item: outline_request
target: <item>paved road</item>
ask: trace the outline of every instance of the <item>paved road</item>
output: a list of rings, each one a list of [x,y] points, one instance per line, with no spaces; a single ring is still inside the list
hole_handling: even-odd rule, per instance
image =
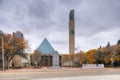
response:
[[[120,80],[120,75],[99,75],[95,76],[86,76],[72,77],[68,77],[56,78],[42,79],[31,79],[34,80]]]
[[[4,71],[0,71],[0,80],[41,80],[39,79],[44,80],[79,80],[81,77],[81,80],[86,80],[86,79],[88,80],[90,78],[93,80],[94,80],[99,77],[100,77],[102,78],[101,79],[97,79],[97,80],[101,80],[103,77],[106,80],[107,80],[107,79],[104,77],[110,78],[108,80],[109,80],[112,79],[113,80],[120,80],[119,78],[120,78],[119,75],[120,77],[120,69],[88,69],[72,68],[66,68],[64,69],[27,69],[13,70],[9,70],[2,72]],[[114,79],[113,79],[111,78],[110,77],[112,76],[115,77]],[[115,76],[119,76],[117,77]],[[117,78],[118,79],[115,79],[116,78]],[[69,78],[71,79],[68,79]]]

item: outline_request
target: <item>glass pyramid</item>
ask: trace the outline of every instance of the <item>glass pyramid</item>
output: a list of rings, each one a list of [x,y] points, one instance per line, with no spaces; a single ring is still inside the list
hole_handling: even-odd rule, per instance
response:
[[[54,48],[53,48],[47,39],[45,38],[39,46],[37,50],[38,50],[44,54],[51,54],[55,52]]]

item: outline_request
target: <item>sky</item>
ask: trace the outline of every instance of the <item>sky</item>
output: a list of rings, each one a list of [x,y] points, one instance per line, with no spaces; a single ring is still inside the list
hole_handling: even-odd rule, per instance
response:
[[[17,31],[21,31],[24,35],[25,39],[28,41],[30,48],[26,51],[28,52],[32,52],[36,49],[37,49],[40,44],[44,38],[47,38],[55,50],[57,50],[60,54],[69,53],[69,36],[68,32],[69,26],[69,14],[70,10],[74,9],[75,11],[75,48],[77,48],[76,52],[80,50],[85,51],[89,51],[87,50],[97,48],[101,45],[102,46],[106,46],[108,42],[109,41],[111,45],[112,45],[116,44],[118,39],[120,39],[120,0],[0,0],[0,30],[1,30],[5,33],[12,33]]]

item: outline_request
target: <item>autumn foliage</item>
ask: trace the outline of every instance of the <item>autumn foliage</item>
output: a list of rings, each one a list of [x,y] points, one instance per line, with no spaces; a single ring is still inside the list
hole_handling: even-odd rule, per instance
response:
[[[76,56],[75,59],[78,58],[77,60],[77,62],[78,60],[80,65],[85,64],[104,64],[106,66],[111,66],[111,64],[115,65],[113,66],[116,67],[120,66],[120,40],[116,45],[112,45],[111,47],[110,43],[106,45],[108,46],[101,48],[101,47],[97,49],[91,49],[86,52],[81,51],[78,53],[74,55]]]
[[[119,67],[120,65],[120,39],[117,43],[117,44],[111,46],[109,41],[107,45],[108,46],[98,48],[96,49],[91,49],[86,52],[82,51],[79,52],[74,54],[70,54],[62,56],[62,60],[64,64],[65,62],[68,63],[69,63],[71,60],[73,64],[76,68],[76,66],[79,67],[77,66],[82,66],[82,64],[103,64],[108,67],[108,66],[111,67],[109,66],[114,67]]]
[[[7,66],[9,66],[9,62],[12,60],[15,55],[18,55],[23,57],[26,58],[26,56],[24,54],[24,49],[28,47],[27,42],[27,40],[26,42],[24,38],[18,38],[14,36],[13,38],[13,35],[9,34],[5,34],[4,39],[4,58],[7,63]],[[1,46],[0,47],[0,56],[2,56],[2,46]],[[1,40],[2,40],[0,36],[0,44],[0,45],[2,45],[2,41]],[[1,57],[0,59],[0,63],[2,63]]]

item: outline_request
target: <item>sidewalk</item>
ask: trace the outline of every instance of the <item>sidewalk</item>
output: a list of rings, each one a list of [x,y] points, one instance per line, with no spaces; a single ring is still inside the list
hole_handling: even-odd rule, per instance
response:
[[[90,69],[76,68],[68,68],[64,67],[55,69],[53,68],[49,68],[43,67],[45,68],[37,69],[26,68],[22,69],[9,69],[11,70],[0,71],[0,80],[120,80],[120,68],[110,68],[92,69],[94,68]]]

